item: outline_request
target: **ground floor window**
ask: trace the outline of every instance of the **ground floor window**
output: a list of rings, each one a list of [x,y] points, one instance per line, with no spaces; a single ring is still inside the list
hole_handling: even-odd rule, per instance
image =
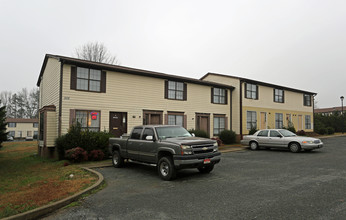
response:
[[[91,131],[100,131],[100,112],[98,111],[90,111],[80,110],[76,110],[75,116],[76,122],[80,124],[82,129],[87,129]]]
[[[214,125],[213,130],[214,136],[217,135],[219,135],[224,129],[225,131],[225,121],[226,121],[224,116],[214,116]]]
[[[169,114],[168,117],[168,125],[176,125],[183,126],[184,116],[182,115],[175,115]]]
[[[32,137],[32,131],[27,131],[27,137]]]
[[[9,131],[8,135],[14,137],[15,137],[15,131]]]
[[[250,130],[252,128],[257,128],[257,115],[256,111],[247,111],[247,129]]]
[[[163,112],[164,111],[158,111],[144,110],[143,113],[143,125],[160,125],[162,124]]]
[[[310,115],[306,115],[305,118],[305,129],[311,129],[311,116]]]
[[[283,127],[283,114],[281,113],[275,113],[275,128],[278,129],[282,129]]]

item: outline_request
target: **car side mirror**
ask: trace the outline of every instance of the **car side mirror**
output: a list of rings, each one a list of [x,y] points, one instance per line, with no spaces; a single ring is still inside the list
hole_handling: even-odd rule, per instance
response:
[[[195,137],[195,134],[193,133],[191,133],[192,137]]]
[[[277,135],[277,137],[282,138],[284,136],[280,135]]]
[[[146,136],[146,140],[149,141],[154,141],[154,137],[152,136]]]

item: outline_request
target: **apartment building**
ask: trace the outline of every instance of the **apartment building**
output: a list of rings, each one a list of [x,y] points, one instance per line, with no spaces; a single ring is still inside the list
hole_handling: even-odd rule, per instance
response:
[[[222,74],[212,73],[208,73],[201,78],[201,80],[212,82],[221,82],[235,88],[232,94],[232,111],[234,115],[232,122],[232,127],[239,135],[247,135],[252,126],[258,129],[275,128],[280,128],[287,127],[291,122],[297,131],[302,130],[309,132],[313,132],[314,108],[314,98],[317,94],[313,92],[306,91],[268,83],[249,79]]]

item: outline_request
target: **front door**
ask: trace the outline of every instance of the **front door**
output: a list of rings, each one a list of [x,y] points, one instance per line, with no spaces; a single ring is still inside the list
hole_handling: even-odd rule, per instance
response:
[[[209,116],[210,118],[209,114],[205,114],[197,113],[196,116],[196,128],[197,130],[201,130],[205,131],[209,136],[209,125],[210,121]]]
[[[298,131],[301,130],[302,130],[302,115],[298,115]]]
[[[125,112],[110,112],[109,127],[110,132],[116,137],[119,137],[125,133],[127,133],[127,113]]]
[[[260,115],[260,122],[261,120],[260,125],[260,129],[266,129],[266,123],[267,121],[266,112],[261,112]]]

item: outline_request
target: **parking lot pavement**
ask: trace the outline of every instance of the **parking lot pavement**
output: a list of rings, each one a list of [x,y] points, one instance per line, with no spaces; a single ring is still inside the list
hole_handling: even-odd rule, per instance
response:
[[[109,167],[96,169],[103,174],[107,183],[107,187],[101,191],[84,199],[79,206],[68,208],[59,211],[44,219],[186,219],[325,219],[345,219],[346,213],[346,137],[337,137],[323,140],[325,144],[324,148],[311,152],[292,153],[281,150],[240,151],[229,153],[223,153],[221,161],[210,174],[201,174],[195,169],[180,171],[176,180],[168,182],[160,180],[154,167],[132,164],[120,169]]]

